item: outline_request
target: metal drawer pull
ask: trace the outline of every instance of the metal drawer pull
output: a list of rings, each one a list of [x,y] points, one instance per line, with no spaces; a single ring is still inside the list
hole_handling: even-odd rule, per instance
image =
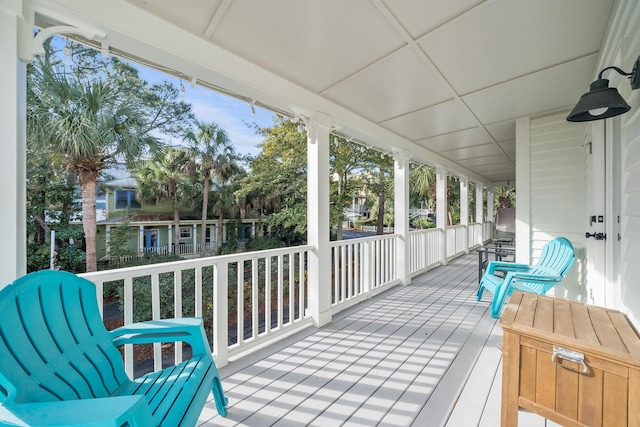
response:
[[[553,353],[551,359],[554,364],[558,364],[562,367],[569,370],[577,372],[588,373],[588,367],[584,360],[584,355],[581,353],[554,345],[553,348]],[[581,370],[576,369],[569,366],[558,363],[558,358],[566,360],[572,362],[581,366]]]

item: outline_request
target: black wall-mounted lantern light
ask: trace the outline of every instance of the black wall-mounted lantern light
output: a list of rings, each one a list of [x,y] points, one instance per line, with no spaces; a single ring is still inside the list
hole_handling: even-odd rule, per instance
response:
[[[602,78],[604,72],[611,69],[625,76],[629,76],[630,82],[632,89],[640,89],[640,57],[638,57],[631,73],[627,73],[615,66],[606,67],[599,73],[598,80],[591,83],[589,92],[583,94],[571,112],[565,120],[575,122],[583,122],[604,119],[622,114],[630,110],[631,108],[620,94],[616,88],[609,88],[609,80]]]

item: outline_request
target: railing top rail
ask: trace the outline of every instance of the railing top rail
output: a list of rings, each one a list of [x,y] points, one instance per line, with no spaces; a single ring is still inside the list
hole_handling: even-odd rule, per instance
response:
[[[409,231],[409,234],[425,234],[441,232],[444,231],[440,228],[427,228],[429,229],[425,229],[413,230]]]
[[[119,280],[127,278],[144,276],[151,274],[169,272],[205,267],[223,263],[230,263],[239,262],[272,256],[276,256],[307,251],[313,247],[305,244],[304,246],[294,246],[282,248],[232,254],[206,257],[187,260],[183,260],[117,269],[100,271],[80,274],[80,276],[92,281],[99,280],[105,281],[112,280]]]
[[[346,244],[350,244],[362,242],[366,241],[385,240],[390,240],[395,238],[396,234],[392,233],[392,234],[377,235],[365,237],[350,239],[345,239],[341,240],[331,241],[329,245],[332,247],[340,246]]]

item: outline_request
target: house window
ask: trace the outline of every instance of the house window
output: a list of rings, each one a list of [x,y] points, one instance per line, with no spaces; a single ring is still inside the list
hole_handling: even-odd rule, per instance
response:
[[[126,190],[120,189],[115,191],[115,209],[141,209],[141,204],[137,197],[135,190]]]
[[[191,228],[189,227],[181,227],[180,230],[180,238],[183,239],[189,239],[192,237]]]

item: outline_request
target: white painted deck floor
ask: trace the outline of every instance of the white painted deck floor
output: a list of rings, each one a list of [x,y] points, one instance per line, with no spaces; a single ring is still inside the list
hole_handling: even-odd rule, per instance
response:
[[[475,252],[414,278],[410,285],[397,287],[336,315],[332,323],[320,329],[310,328],[252,355],[231,363],[220,370],[223,386],[229,401],[228,415],[224,418],[217,415],[213,401],[208,402],[200,417],[200,426],[341,426],[494,427],[500,425],[501,356],[498,346],[502,338],[501,329],[490,315],[488,295],[479,303],[474,299],[477,283],[477,257]],[[534,414],[520,411],[519,427],[549,427],[558,425]]]

